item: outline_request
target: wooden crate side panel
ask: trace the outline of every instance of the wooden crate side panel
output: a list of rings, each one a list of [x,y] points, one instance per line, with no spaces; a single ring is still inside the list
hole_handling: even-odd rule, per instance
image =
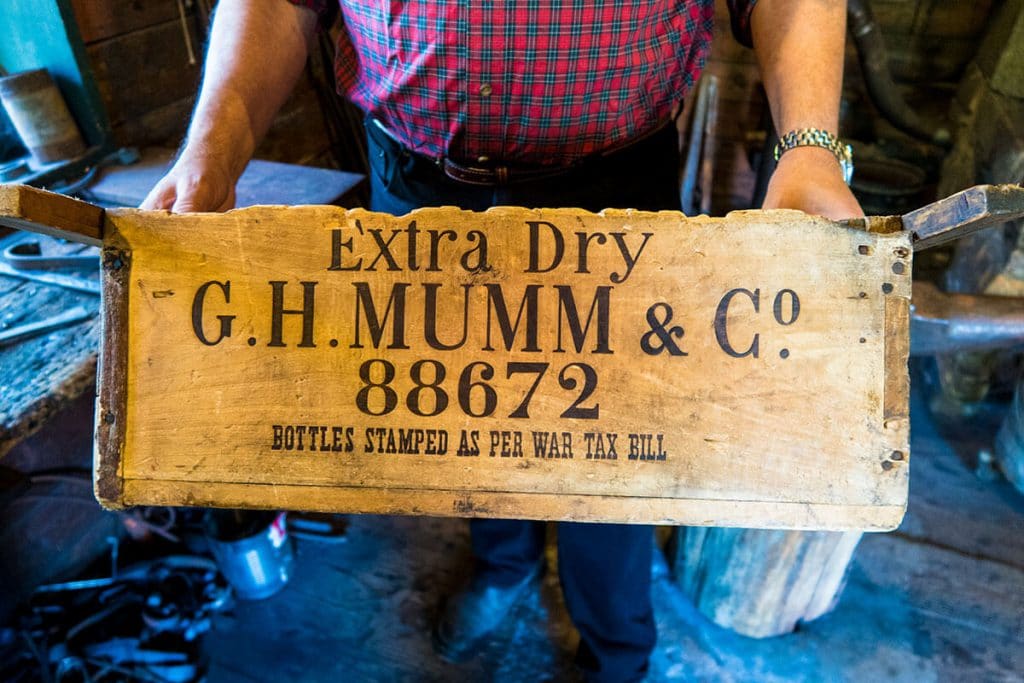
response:
[[[906,451],[906,430],[887,425],[886,352],[888,338],[907,329],[886,330],[886,301],[909,297],[909,264],[901,277],[892,275],[892,250],[907,246],[903,236],[865,234],[793,212],[736,214],[727,219],[687,219],[671,213],[496,210],[481,214],[431,209],[397,218],[360,211],[306,207],[257,209],[187,218],[122,210],[112,219],[132,246],[132,263],[124,478],[152,496],[161,480],[170,489],[236,485],[365,488],[366,494],[434,490],[507,498],[533,494],[594,497],[589,516],[606,500],[627,496],[713,506],[720,501],[727,524],[732,503],[777,504],[808,508],[903,507],[906,495],[906,468],[887,460],[892,451]],[[494,354],[488,347],[490,285],[502,290],[514,312],[531,283],[540,288],[536,350]],[[354,340],[357,301],[380,309],[398,289],[407,292],[407,339],[388,350]],[[592,332],[579,352],[571,348],[560,287],[572,289],[584,316],[603,286],[614,292],[605,348]],[[443,253],[433,274],[400,267],[406,247],[392,247],[395,268],[388,270],[382,241],[405,238],[414,220],[422,237],[449,229],[459,246]],[[316,282],[315,347],[299,348],[297,315],[286,314],[280,331],[285,347],[271,347],[270,281],[280,282],[286,307],[297,311],[305,282]],[[531,221],[543,231],[557,225],[568,240],[564,263],[550,274],[520,272],[528,261],[525,228]],[[461,305],[469,305],[465,347],[451,352],[425,347],[424,283],[440,285],[437,337],[453,345],[463,331]],[[468,411],[456,396],[460,374],[481,382],[484,362],[492,363],[500,417],[477,419],[484,389],[469,387]],[[198,330],[217,337],[218,315],[232,315],[233,336],[213,345],[200,344],[192,320],[199,286],[216,282]],[[559,418],[586,380],[583,364],[592,367],[599,388],[581,407],[602,409],[599,421]],[[506,363],[547,363],[526,419],[507,418],[537,375],[506,372]],[[445,453],[428,455],[429,443],[416,444],[417,455],[387,452],[409,450],[398,430],[447,433]],[[280,448],[280,429],[302,427],[318,436],[318,450]],[[362,262],[361,271],[328,271],[335,229],[354,243],[340,248],[345,267]],[[480,235],[487,235],[492,271],[462,270],[460,264],[479,256]],[[436,384],[444,389],[448,406],[439,416],[411,414],[410,401],[432,413]],[[558,457],[537,457],[538,435],[558,442]],[[585,269],[575,248],[589,236],[592,246]],[[364,411],[388,416],[361,415],[354,398],[363,390],[371,397]],[[637,258],[627,279],[616,283],[630,267],[618,245]],[[794,292],[801,299],[800,318],[790,322]],[[393,383],[395,398],[389,408],[381,385]],[[715,324],[727,291],[735,302]],[[759,359],[741,356],[759,338]],[[777,523],[800,528],[794,512]],[[361,281],[369,299],[350,295]],[[736,348],[722,346],[722,329]],[[385,362],[395,375],[385,383]]]
[[[103,339],[97,373],[98,392],[95,411],[94,493],[98,501],[105,507],[113,509],[124,507],[123,461],[127,424],[127,372],[129,353],[129,331],[131,327],[129,312],[132,255],[128,244],[115,225],[108,222],[106,226],[105,245],[102,255],[103,285],[101,295]]]
[[[597,496],[534,493],[470,492],[439,490],[376,490],[338,486],[311,486],[165,481],[161,482],[129,479],[124,482],[124,505],[176,505],[246,509],[279,509],[333,512],[340,510],[356,514],[393,514],[448,517],[587,521],[593,522],[787,529],[891,531],[899,526],[905,511],[903,505],[827,505],[803,503]]]

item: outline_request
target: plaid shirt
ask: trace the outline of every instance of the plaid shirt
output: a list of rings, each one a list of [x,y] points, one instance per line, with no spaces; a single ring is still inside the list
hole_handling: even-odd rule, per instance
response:
[[[339,92],[378,120],[407,148],[429,157],[482,163],[489,160],[535,164],[566,164],[588,154],[620,146],[664,123],[700,74],[710,46],[715,0],[660,0],[641,2],[618,0],[534,0],[499,2],[492,0],[290,0],[318,12],[322,27],[330,24],[339,3],[344,25],[338,35],[335,68]],[[735,34],[749,45],[749,17],[756,0],[728,0]]]

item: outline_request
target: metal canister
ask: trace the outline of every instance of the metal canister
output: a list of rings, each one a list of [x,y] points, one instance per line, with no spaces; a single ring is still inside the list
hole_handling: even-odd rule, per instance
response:
[[[206,519],[206,533],[209,545],[221,571],[240,599],[257,600],[268,598],[284,588],[290,577],[295,556],[287,532],[285,512],[254,512],[234,510],[211,510]]]
[[[42,165],[76,157],[84,153],[86,148],[78,128],[59,90],[48,72],[44,68],[0,77],[0,99],[18,134],[38,165]]]

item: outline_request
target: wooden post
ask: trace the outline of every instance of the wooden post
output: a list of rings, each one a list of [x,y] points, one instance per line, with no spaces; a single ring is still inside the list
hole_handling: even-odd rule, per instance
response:
[[[799,623],[815,619],[829,612],[835,605],[844,586],[848,567],[862,534],[858,532],[812,532],[691,527],[677,530],[672,556],[675,580],[703,614],[719,625],[750,637],[762,638],[790,633]]]

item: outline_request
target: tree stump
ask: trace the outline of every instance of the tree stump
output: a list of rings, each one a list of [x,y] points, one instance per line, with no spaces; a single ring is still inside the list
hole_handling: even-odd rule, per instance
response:
[[[813,532],[691,527],[677,529],[673,561],[675,580],[702,613],[717,624],[749,637],[762,638],[790,633],[800,623],[819,618],[833,609],[845,584],[847,570],[862,532]]]

